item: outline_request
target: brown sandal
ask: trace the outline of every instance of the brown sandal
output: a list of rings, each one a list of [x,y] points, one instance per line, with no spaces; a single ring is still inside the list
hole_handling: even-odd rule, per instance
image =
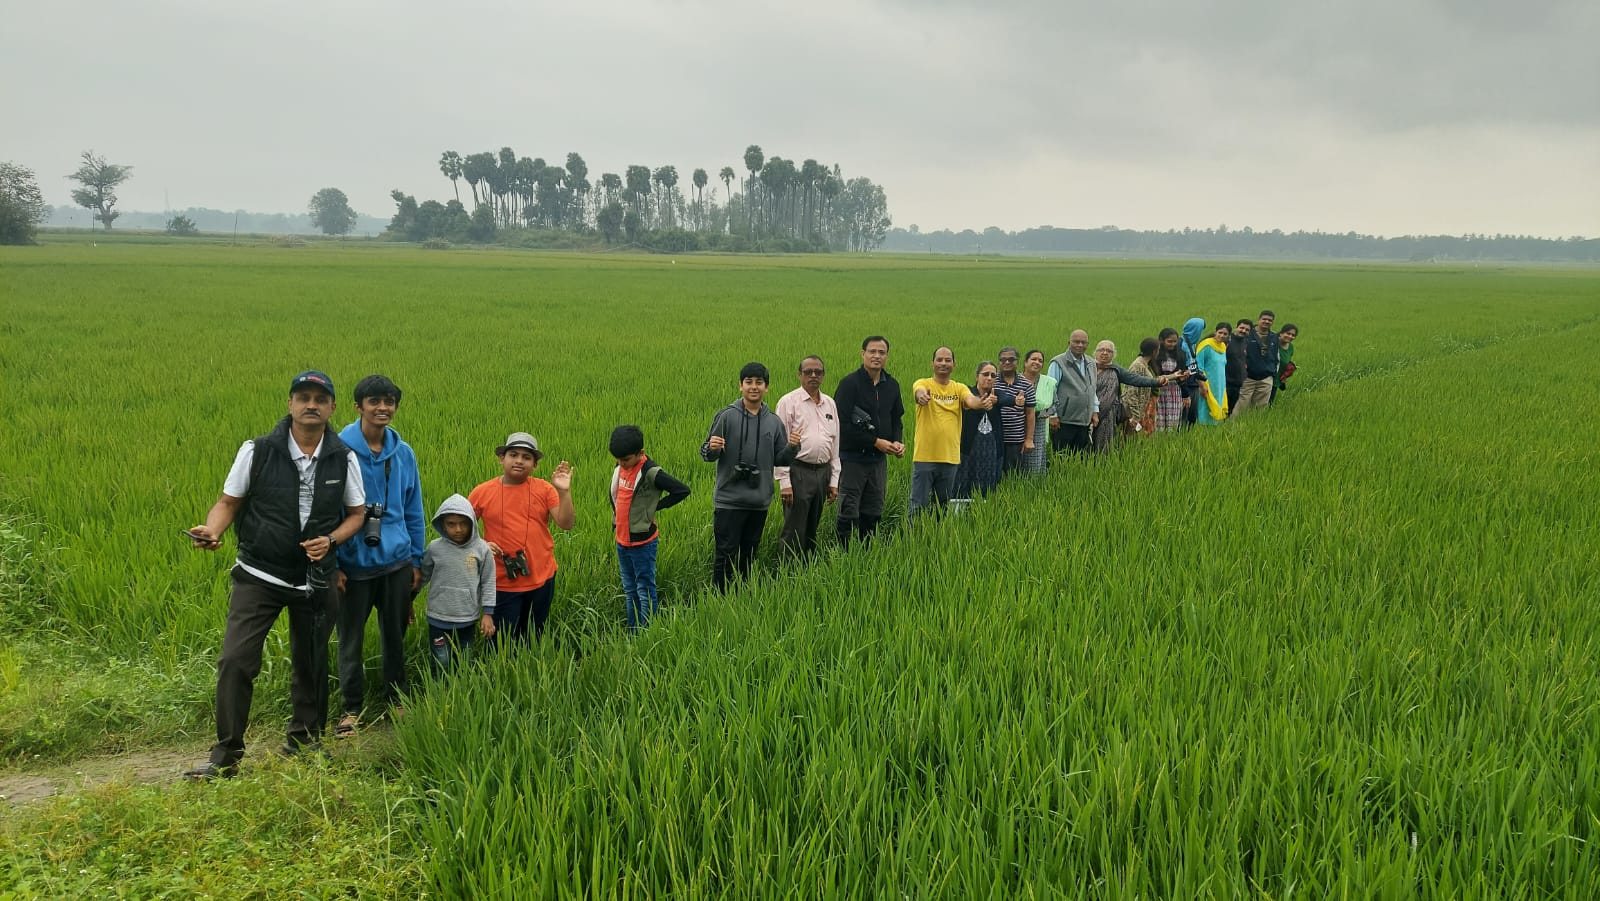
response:
[[[352,737],[356,732],[360,724],[359,716],[355,714],[345,714],[337,724],[335,728],[335,738],[339,739]]]

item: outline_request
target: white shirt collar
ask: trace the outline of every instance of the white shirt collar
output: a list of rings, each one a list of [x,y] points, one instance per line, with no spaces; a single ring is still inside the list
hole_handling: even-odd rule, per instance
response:
[[[291,460],[296,461],[307,459],[314,461],[319,458],[322,447],[326,440],[326,431],[319,441],[316,451],[309,456],[304,453],[295,439],[291,431],[288,437],[288,443],[291,454]]]

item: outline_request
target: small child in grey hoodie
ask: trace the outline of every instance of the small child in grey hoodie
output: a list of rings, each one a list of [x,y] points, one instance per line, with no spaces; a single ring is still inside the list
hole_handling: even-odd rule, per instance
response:
[[[431,650],[440,671],[448,671],[458,663],[470,660],[474,625],[486,639],[496,632],[493,617],[496,596],[495,561],[486,541],[477,535],[474,511],[466,498],[459,494],[453,494],[440,505],[432,523],[441,536],[427,546],[421,562],[422,579],[429,585],[425,610]]]

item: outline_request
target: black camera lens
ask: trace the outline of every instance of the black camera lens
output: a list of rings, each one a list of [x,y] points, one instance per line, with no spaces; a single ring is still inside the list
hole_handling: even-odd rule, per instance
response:
[[[383,509],[382,505],[368,505],[362,528],[362,539],[364,544],[370,547],[377,547],[381,542],[381,533]]]

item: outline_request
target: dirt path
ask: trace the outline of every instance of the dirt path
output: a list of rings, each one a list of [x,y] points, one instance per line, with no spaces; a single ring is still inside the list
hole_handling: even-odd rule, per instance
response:
[[[62,794],[73,794],[114,781],[121,781],[145,784],[176,780],[181,772],[195,762],[196,754],[192,747],[178,748],[144,749],[123,754],[85,758],[40,772],[0,774],[0,809],[34,803]]]

